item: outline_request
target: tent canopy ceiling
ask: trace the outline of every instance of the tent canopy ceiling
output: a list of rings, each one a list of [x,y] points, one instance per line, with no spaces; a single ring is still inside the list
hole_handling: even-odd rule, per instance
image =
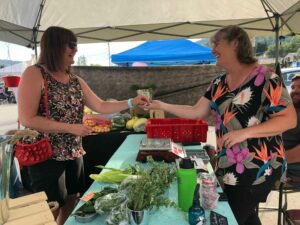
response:
[[[292,34],[300,34],[300,0],[209,0],[187,0],[183,1],[177,0],[153,0],[149,1],[133,0],[91,0],[87,1],[77,0],[1,0],[0,17],[0,40],[26,46],[31,46],[39,42],[42,34],[49,26],[60,26],[68,28],[74,31],[80,43],[86,43],[116,41],[132,41],[174,39],[181,38],[186,39],[208,37],[218,28],[231,24],[236,24],[246,29],[250,35],[272,35],[277,29],[281,35]],[[275,26],[275,15],[278,15],[279,23],[278,30]]]
[[[211,49],[188,40],[178,39],[180,40],[163,40],[149,41],[142,44],[136,47],[120,53],[112,55],[112,62],[116,64],[131,64],[134,62],[144,62],[150,65],[176,65],[193,64],[208,63],[216,60],[214,55],[211,53]]]

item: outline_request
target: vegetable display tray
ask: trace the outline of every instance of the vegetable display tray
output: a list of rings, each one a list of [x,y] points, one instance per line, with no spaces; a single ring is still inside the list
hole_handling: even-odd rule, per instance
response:
[[[207,136],[208,125],[206,121],[202,120],[198,120],[179,118],[166,118],[162,119],[150,119],[147,121],[146,128],[147,138],[171,138],[175,142],[206,142]]]

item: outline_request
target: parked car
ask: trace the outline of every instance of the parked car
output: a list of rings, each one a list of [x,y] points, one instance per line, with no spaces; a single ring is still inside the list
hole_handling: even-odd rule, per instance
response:
[[[284,82],[289,92],[290,92],[291,88],[291,83],[292,79],[295,74],[300,72],[300,67],[293,67],[289,68],[282,68],[281,71]]]

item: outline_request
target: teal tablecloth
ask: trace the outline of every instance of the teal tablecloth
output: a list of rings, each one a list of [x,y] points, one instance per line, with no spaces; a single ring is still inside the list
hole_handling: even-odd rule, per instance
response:
[[[131,135],[130,134],[114,154],[106,165],[108,167],[121,168],[124,163],[135,163],[135,160],[139,147],[140,140],[146,135],[140,134],[135,134]],[[187,214],[179,211],[173,208],[165,208],[163,207],[158,210],[150,213],[150,218],[149,225],[189,225],[187,218]],[[219,202],[217,207],[214,211],[223,215],[227,217],[229,225],[237,225],[235,218],[227,202]],[[177,184],[178,183],[174,182],[171,187],[168,194],[171,199],[177,202]],[[85,194],[92,192],[96,192],[102,189],[105,184],[94,182],[90,187]],[[87,224],[94,225],[105,225],[105,216],[99,216]],[[79,225],[83,223],[77,222],[73,216],[70,216],[64,225]],[[210,217],[210,211],[206,209],[205,215],[207,220],[206,225],[210,225],[209,215]],[[199,146],[190,146],[184,148],[199,148]],[[84,203],[80,202],[76,207],[74,211]]]

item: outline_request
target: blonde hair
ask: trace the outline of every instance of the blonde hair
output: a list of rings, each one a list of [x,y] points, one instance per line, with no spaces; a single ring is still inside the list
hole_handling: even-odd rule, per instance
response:
[[[235,25],[231,25],[223,28],[216,32],[213,37],[212,37],[210,42],[213,44],[221,40],[225,40],[229,42],[235,41],[235,39],[238,43],[237,50],[237,57],[240,63],[249,64],[256,63],[257,59],[253,56],[253,48],[249,37],[247,33],[241,28]]]

